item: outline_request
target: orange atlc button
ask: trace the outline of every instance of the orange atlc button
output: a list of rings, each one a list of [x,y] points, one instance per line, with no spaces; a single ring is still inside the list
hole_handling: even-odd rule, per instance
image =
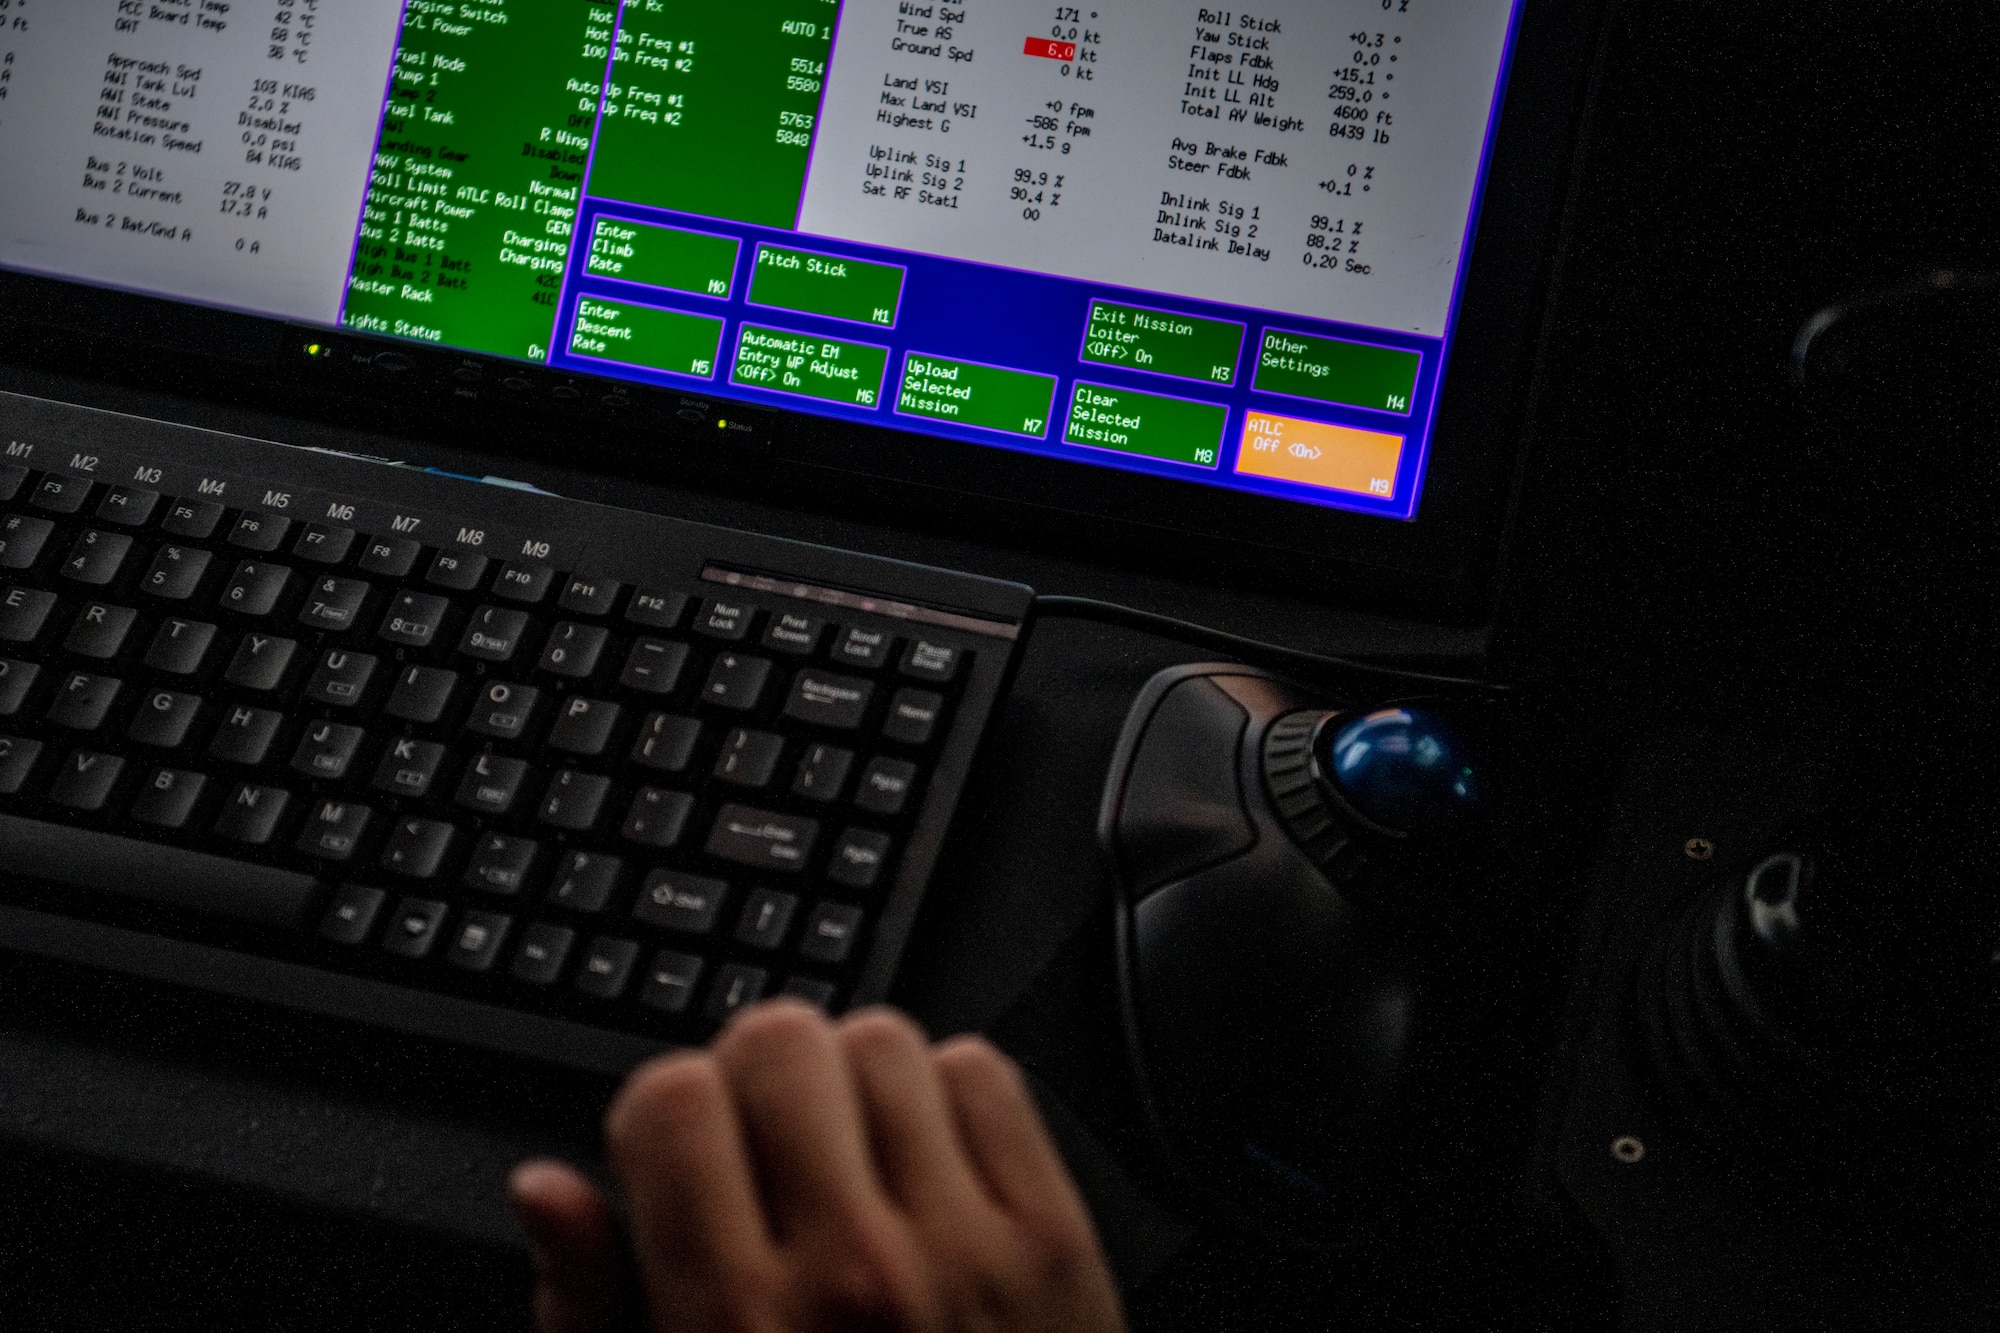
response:
[[[1236,469],[1239,474],[1255,475],[1313,486],[1359,493],[1385,499],[1394,499],[1395,479],[1405,437],[1259,412],[1250,412],[1246,418]]]

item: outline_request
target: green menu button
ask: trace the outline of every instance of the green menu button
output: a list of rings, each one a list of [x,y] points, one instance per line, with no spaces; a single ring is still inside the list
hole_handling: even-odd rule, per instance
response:
[[[1076,383],[1063,440],[1069,444],[1102,448],[1207,468],[1216,468],[1229,409],[1222,405],[1081,382]]]
[[[1404,414],[1409,414],[1422,357],[1416,352],[1270,329],[1263,334],[1254,381],[1256,391]]]
[[[869,408],[877,407],[888,361],[888,348],[745,324],[741,328],[731,380],[735,384]]]
[[[579,301],[568,348],[571,354],[708,379],[713,377],[723,328],[722,319],[645,306],[586,297]]]
[[[912,352],[906,358],[903,378],[895,409],[898,414],[929,418],[1037,438],[1045,438],[1057,378]]]

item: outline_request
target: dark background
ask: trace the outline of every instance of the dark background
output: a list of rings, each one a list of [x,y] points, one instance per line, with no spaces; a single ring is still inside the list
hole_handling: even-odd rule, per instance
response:
[[[1796,330],[1827,301],[1941,269],[2000,268],[2000,102],[1990,88],[2000,44],[1990,4],[1721,3],[1627,4],[1615,21],[1490,669],[1528,685],[1535,752],[1525,827],[1537,844],[1536,936],[1514,1000],[1551,1041],[1585,868],[1601,841],[1606,785],[1641,738],[1679,724],[1771,734],[1806,730],[1880,680],[1853,666],[1825,568],[1823,473],[1786,363]],[[0,974],[0,1327],[27,1329],[511,1328],[523,1325],[527,1271],[496,1206],[473,1216],[455,1202],[499,1185],[497,1164],[528,1150],[586,1150],[603,1087],[11,958]],[[1109,925],[1090,836],[1098,784],[1127,701],[1154,669],[1209,654],[1133,633],[1050,622],[1038,630],[963,812],[909,966],[902,997],[938,1032],[985,1027],[1025,1059],[1109,1151],[1126,1184],[1152,1196],[1157,1176],[1133,1130],[1111,1030]],[[1587,1228],[1528,1206],[1526,1186],[1465,1201],[1466,1213],[1519,1223],[1491,1253],[1438,1256],[1425,1279],[1299,1265],[1205,1232],[1132,1302],[1141,1326],[1206,1328],[1339,1321],[1355,1327],[1612,1327],[1618,1299],[1607,1256]],[[1951,479],[1885,436],[1879,467],[1846,472],[1920,538],[1915,489]],[[1528,1172],[1535,1082],[1560,1057],[1545,1049],[1523,1063],[1517,1165]],[[1301,640],[1339,642],[1333,615],[1298,627]],[[1008,967],[985,959],[996,936],[1008,940]],[[966,551],[938,545],[938,563],[970,564]],[[1116,1225],[1160,1222],[1138,1203]],[[1213,589],[1187,593],[1185,606],[1214,607]]]

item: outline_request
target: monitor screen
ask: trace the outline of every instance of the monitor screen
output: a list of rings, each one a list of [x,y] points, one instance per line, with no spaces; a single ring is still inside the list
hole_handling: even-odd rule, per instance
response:
[[[1173,0],[405,0],[0,0],[0,266],[176,300],[394,338],[1396,519],[1417,515],[1519,0],[1257,0],[1253,10]]]

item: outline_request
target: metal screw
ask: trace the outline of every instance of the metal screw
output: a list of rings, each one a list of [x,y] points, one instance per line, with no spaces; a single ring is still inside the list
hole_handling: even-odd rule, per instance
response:
[[[1687,840],[1684,846],[1685,855],[1690,859],[1700,862],[1705,862],[1713,858],[1715,851],[1715,845],[1706,838],[1696,837]]]
[[[1611,1155],[1621,1163],[1628,1165],[1636,1164],[1643,1160],[1646,1153],[1646,1148],[1642,1141],[1636,1137],[1627,1135],[1615,1139],[1610,1146]]]

